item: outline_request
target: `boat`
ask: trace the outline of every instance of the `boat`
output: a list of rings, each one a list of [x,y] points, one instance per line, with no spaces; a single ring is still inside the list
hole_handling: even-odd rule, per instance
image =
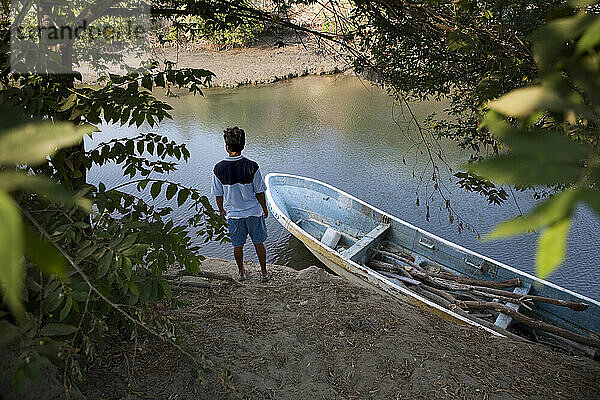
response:
[[[270,173],[265,177],[267,202],[272,215],[283,227],[299,240],[327,267],[342,278],[373,289],[457,322],[475,326],[497,336],[520,338],[523,333],[527,339],[533,338],[577,354],[581,352],[596,359],[600,353],[600,302],[539,278],[455,244],[382,211],[351,195],[330,185],[311,178],[279,173]],[[469,301],[469,296],[483,289],[481,285],[502,288],[490,290],[499,296],[483,292],[488,298],[478,302],[483,308],[500,304],[482,318],[481,311],[465,310],[458,305],[477,306],[476,301]],[[449,282],[449,296],[435,296],[425,282],[417,282],[414,274],[431,280],[441,276],[440,282]],[[464,294],[463,299],[450,306],[441,297],[463,296],[460,288],[476,287],[480,289]],[[554,329],[543,329],[549,325]]]

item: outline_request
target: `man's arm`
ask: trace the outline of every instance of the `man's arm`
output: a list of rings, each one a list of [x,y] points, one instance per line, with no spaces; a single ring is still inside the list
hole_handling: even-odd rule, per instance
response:
[[[223,196],[216,196],[216,201],[220,215],[222,216],[226,216],[226,210],[224,209],[223,202]]]
[[[260,168],[255,172],[253,179],[253,187],[256,197],[258,201],[262,207],[264,215],[264,219],[268,217],[268,211],[266,203],[265,194],[266,189],[267,189],[261,173]]]
[[[262,207],[264,215],[264,219],[268,217],[268,209],[266,203],[265,192],[260,192],[262,193],[256,193],[255,195],[258,201]]]
[[[211,190],[212,194],[216,196],[216,201],[220,215],[224,217],[226,216],[226,210],[224,209],[223,202],[223,197],[224,193],[223,190],[223,186],[221,182],[216,176],[217,175],[213,174],[212,181],[212,186]]]

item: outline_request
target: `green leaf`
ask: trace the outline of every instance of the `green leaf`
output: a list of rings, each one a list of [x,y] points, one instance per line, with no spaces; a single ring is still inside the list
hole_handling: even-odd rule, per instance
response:
[[[47,323],[40,331],[40,336],[59,336],[70,335],[76,331],[76,327],[72,325],[57,323]]]
[[[90,129],[87,127],[77,126],[68,122],[59,122],[55,123],[47,122],[36,122],[23,125],[8,131],[0,136],[0,164],[17,164],[24,163],[31,166],[36,165],[45,161],[47,156],[53,156],[60,148],[72,146],[80,142],[83,136]]]
[[[129,288],[132,293],[136,295],[139,295],[139,290],[135,282],[131,281],[129,283]]]
[[[579,13],[571,17],[555,19],[542,26],[535,31],[531,38],[534,44],[534,52],[536,61],[542,69],[552,67],[555,60],[562,55],[566,43],[578,37],[595,18],[588,14]]]
[[[506,154],[493,157],[487,158],[475,164],[467,165],[469,172],[482,176],[491,180],[495,183],[500,184],[535,185],[552,185],[558,183],[569,183],[577,181],[581,174],[585,172],[583,168],[576,162],[558,162],[557,158],[552,158],[553,154],[548,154],[547,157],[541,156],[538,157],[534,154],[527,155],[523,154]],[[558,150],[555,154],[561,153]]]
[[[137,303],[139,299],[139,295],[136,293],[130,293],[129,297],[128,298],[128,303],[129,305],[133,305]]]
[[[62,289],[58,281],[54,281],[59,285],[53,288],[50,285],[46,287],[53,289],[49,291],[44,290],[44,295],[43,308],[45,313],[50,313],[56,310],[63,302],[64,298]]]
[[[552,225],[570,217],[577,203],[580,199],[580,193],[575,190],[566,190],[548,199],[538,206],[532,211],[526,215],[499,224],[490,234],[486,235],[486,239],[492,239],[511,236],[533,230],[537,230],[544,227]]]
[[[498,99],[488,102],[487,106],[503,114],[519,118],[525,117],[539,110],[558,110],[563,111],[567,106],[567,102],[556,93],[546,88],[538,86],[516,89],[503,96]]]
[[[140,191],[144,190],[149,182],[149,180],[143,180],[139,182],[137,186],[137,190]]]
[[[565,258],[567,243],[567,238],[571,224],[571,218],[565,218],[555,223],[545,230],[540,236],[538,240],[538,244],[536,256],[536,275],[543,279],[548,276],[558,268]]]
[[[174,197],[174,196],[176,193],[178,188],[177,185],[173,184],[169,184],[166,191],[166,196],[167,200],[169,200]]]
[[[124,108],[122,111],[120,118],[121,124],[122,125],[126,123],[129,119],[131,111],[131,109],[129,108]]]
[[[62,101],[60,106],[57,111],[63,112],[71,108],[75,105],[77,99],[77,95],[76,93],[72,93],[72,94]]]
[[[87,300],[89,293],[90,292],[80,291],[73,291],[72,293],[71,291],[71,296],[73,299],[74,300],[78,302],[84,302]]]
[[[182,206],[185,202],[190,194],[190,191],[187,189],[183,189],[179,191],[177,200],[178,206]]]
[[[471,50],[473,46],[473,39],[469,35],[464,33],[459,30],[454,30],[449,32],[446,39],[448,51],[453,52],[467,52]]]
[[[580,8],[584,8],[590,5],[594,5],[594,4],[598,3],[598,0],[569,0],[568,3],[573,7]]]
[[[127,151],[127,154],[132,155],[134,155],[134,147],[135,145],[133,140],[128,140],[130,141],[127,141],[125,146]]]
[[[142,86],[143,87],[151,91],[152,89],[153,84],[152,83],[152,75],[147,75],[143,77],[141,82]]]
[[[19,329],[16,326],[3,319],[0,319],[0,347],[4,345],[9,344],[13,342],[20,337]]]
[[[165,85],[164,75],[163,73],[159,73],[155,76],[154,81],[157,86],[164,87]]]
[[[539,129],[534,129],[526,133],[521,132],[510,125],[506,119],[492,109],[485,117],[482,122],[482,126],[488,129],[497,137],[510,146],[510,153],[504,154],[464,166],[475,174],[484,176],[498,183],[533,185],[539,184],[550,185],[557,183],[570,183],[578,180],[580,176],[587,172],[587,168],[583,167],[582,161],[589,157],[588,151],[584,145],[579,144],[563,133],[554,131],[543,131]]]
[[[25,229],[25,254],[27,258],[36,264],[45,271],[55,275],[63,279],[65,278],[65,258],[59,253],[57,249],[48,242],[40,237],[40,235],[33,231],[30,227],[26,226]]]
[[[4,300],[13,313],[19,317],[23,315],[23,306],[21,298],[21,294],[24,283],[24,269],[23,265],[24,245],[24,228],[18,208],[12,198],[6,192],[0,192],[0,286],[4,295]]]
[[[568,162],[577,164],[589,156],[584,146],[574,141],[564,134],[559,132],[540,132],[534,131],[530,133],[506,136],[501,139],[510,145],[512,155],[529,156],[537,160],[548,161],[553,161],[558,164]]]
[[[97,277],[100,278],[104,276],[108,271],[111,265],[113,258],[113,252],[109,250],[104,255],[100,261],[98,265],[97,273]]]
[[[600,18],[596,18],[594,22],[589,25],[582,35],[578,41],[576,45],[576,50],[575,54],[579,55],[587,51],[592,49],[600,44]]]
[[[83,260],[92,254],[98,249],[98,245],[95,243],[91,243],[85,247],[81,248],[78,253],[75,261],[79,261]]]
[[[43,298],[45,299],[51,297],[58,297],[60,296],[62,291],[61,288],[61,282],[58,280],[51,277],[43,289]]]
[[[55,202],[69,206],[76,205],[86,212],[91,212],[92,205],[91,201],[67,190],[63,186],[52,181],[45,177],[37,175],[30,175],[20,172],[5,172],[0,174],[0,190],[11,191],[22,189],[31,192],[37,193]]]
[[[104,255],[108,250],[108,249],[102,247],[98,247],[98,251],[97,249],[92,256],[96,261],[100,261]]]
[[[131,279],[132,271],[132,262],[130,258],[125,256],[123,256],[123,261],[122,266],[124,275],[125,275],[128,280]]]
[[[66,301],[63,307],[60,312],[59,320],[62,321],[67,317],[71,310],[73,304],[73,300],[71,296],[67,296]]]
[[[146,244],[138,243],[123,251],[122,255],[128,257],[142,255],[146,253],[150,245]]]
[[[121,242],[117,248],[117,251],[122,251],[128,248],[133,244],[134,244],[137,239],[138,235],[137,231],[136,233],[131,233],[125,237],[125,239]]]
[[[18,392],[24,381],[26,377],[25,369],[25,365],[22,365],[16,372],[13,379],[13,389],[15,393]]]
[[[184,76],[182,72],[177,72],[175,76],[175,80],[176,82],[180,87],[184,85]]]
[[[160,182],[154,182],[151,187],[151,195],[153,199],[156,199],[158,195],[159,195],[161,191],[161,187],[163,183],[163,182],[158,181]]]
[[[138,233],[134,233],[127,235],[123,241],[118,245],[117,250],[117,251],[121,251],[126,249],[130,247],[136,242],[138,235]]]
[[[32,353],[30,361],[25,363],[24,366],[25,373],[27,378],[34,381],[38,381],[41,379],[40,368],[39,370],[40,364],[40,359],[42,358],[49,363],[49,360],[45,357],[41,357],[36,353]]]

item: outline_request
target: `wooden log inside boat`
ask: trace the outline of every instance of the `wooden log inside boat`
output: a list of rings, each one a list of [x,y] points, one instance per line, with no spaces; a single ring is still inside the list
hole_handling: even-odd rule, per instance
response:
[[[400,266],[375,260],[370,260],[367,264],[376,270],[381,271],[403,275],[404,268]]]
[[[374,253],[386,256],[392,258],[408,263],[413,264],[414,262],[414,257],[409,257],[409,255],[405,254],[399,254],[387,251],[381,248],[379,249],[372,249]]]
[[[469,292],[462,292],[456,293],[458,292],[453,292],[456,298],[460,300],[469,300],[478,301],[482,300],[482,298],[473,294]]]
[[[384,271],[380,271],[383,275],[392,278],[397,279],[405,283],[409,283],[415,286],[422,285],[423,290],[430,292],[439,297],[444,299],[450,303],[456,303],[456,298],[449,293],[444,291],[425,284],[425,283],[415,279],[406,271],[405,272],[404,276],[395,273]]]
[[[521,282],[519,278],[514,278],[502,281],[480,280],[462,276],[455,275],[449,272],[441,270],[437,271],[426,270],[421,267],[417,269],[417,265],[409,262],[406,259],[399,255],[382,250],[374,250],[374,253],[392,258],[406,263],[420,271],[429,274],[429,275],[466,284],[473,285],[482,286],[500,289],[520,286]]]
[[[458,276],[451,273],[445,271],[441,271],[438,273],[433,273],[429,271],[431,275],[445,279],[455,281],[459,283],[467,284],[471,285],[482,286],[499,289],[517,287],[521,285],[521,280],[518,278],[513,278],[508,280],[500,281],[496,281],[480,280],[472,278],[462,276]]]
[[[443,306],[480,324],[495,330],[513,338],[521,338],[505,330],[498,327],[492,323],[484,320],[465,311],[465,309],[484,310],[493,310],[507,314],[513,319],[533,328],[559,336],[577,343],[600,348],[600,340],[583,336],[559,327],[539,321],[526,316],[506,305],[498,302],[484,301],[463,301],[454,299],[451,295],[440,290],[426,285],[412,286],[410,289],[423,296]],[[405,274],[401,275],[394,273],[384,271],[384,275],[401,280],[417,278],[414,274],[415,270],[408,272],[405,267]],[[512,298],[489,293],[488,295],[503,297],[501,300],[510,301],[515,301]],[[371,260],[375,266],[379,263],[388,264],[375,260]],[[447,296],[451,296],[452,300],[449,300]],[[479,295],[479,291],[475,290]],[[511,292],[501,291],[507,293]]]
[[[484,310],[491,309],[505,314],[517,321],[532,328],[551,333],[578,343],[596,348],[600,348],[600,339],[584,336],[562,328],[531,318],[504,304],[496,302],[457,301],[457,304],[462,308],[476,310]]]
[[[453,310],[459,308],[456,304],[456,299],[448,293],[445,292],[427,285],[423,281],[423,285],[415,286],[411,287],[412,290],[426,297],[440,305]],[[405,278],[409,278],[414,280],[413,276],[407,271],[403,270],[402,272]],[[385,273],[385,275],[390,276],[397,279],[402,277],[397,274],[389,273]],[[465,310],[458,310],[461,311]]]
[[[422,282],[409,277],[386,271],[378,271],[384,276],[399,280],[403,282],[404,283],[406,283],[417,286],[422,284]]]
[[[456,304],[456,298],[451,294],[443,290],[438,289],[432,286],[425,284],[422,286],[427,290],[444,298],[451,303]]]
[[[485,292],[476,290],[474,290],[470,292],[482,298],[495,300],[507,303],[510,302],[514,303],[516,299],[509,297]],[[517,301],[520,305],[525,307],[530,310],[533,305],[533,301],[529,299],[518,299]]]
[[[459,307],[440,296],[428,290],[421,286],[417,287],[413,287],[410,289],[437,304],[454,311],[458,314],[462,315],[467,313],[463,310],[455,310]]]
[[[469,317],[484,318],[496,318],[496,315],[489,313],[481,312],[483,313],[472,313],[470,312],[468,313]]]
[[[535,302],[541,302],[569,308],[575,311],[582,311],[587,309],[589,305],[582,302],[573,302],[534,295],[522,295],[507,291],[498,289],[481,286],[464,284],[450,281],[425,274],[408,265],[404,267],[416,278],[437,286],[441,288],[453,291],[463,291],[467,292],[480,291],[511,298],[513,302],[527,300],[531,300]],[[370,263],[375,269],[388,267],[390,266],[395,267],[391,264],[376,260],[371,260]]]
[[[411,273],[404,268],[398,268],[394,270],[394,267],[398,267],[398,266],[376,260],[370,260],[369,265],[384,275],[389,277],[401,280],[405,277],[412,280],[417,280]],[[438,298],[443,298],[446,302],[455,303],[456,299],[453,295],[445,291],[432,286],[431,284],[427,285],[427,281],[422,277],[426,274],[420,270],[419,273],[418,278],[422,280],[423,284],[426,285],[423,289],[433,294]]]
[[[442,296],[437,293],[431,290],[436,290],[436,289],[426,285],[417,285],[409,287],[408,289],[452,311],[477,323],[503,335],[511,339],[519,341],[525,341],[525,339],[497,326],[493,323],[480,318],[481,314],[474,315],[466,311],[457,305],[455,301],[449,301]],[[410,275],[407,271],[402,275],[384,271],[384,275],[397,279],[402,278],[409,278]],[[444,292],[445,296],[449,294]]]
[[[414,263],[416,261],[415,260],[414,256],[410,254],[405,252],[406,251],[394,243],[386,240],[385,240],[380,243],[381,244],[380,248],[383,249],[389,250],[390,252],[394,253],[394,251],[399,251],[395,254],[401,255],[405,258]]]
[[[449,290],[466,291],[473,293],[474,291],[490,293],[499,296],[503,296],[511,299],[512,302],[522,302],[528,300],[535,302],[541,302],[555,305],[569,308],[575,311],[582,311],[588,309],[588,304],[580,302],[573,302],[534,295],[522,295],[507,291],[492,288],[455,283],[443,280],[443,279],[431,277],[431,283],[437,284]]]

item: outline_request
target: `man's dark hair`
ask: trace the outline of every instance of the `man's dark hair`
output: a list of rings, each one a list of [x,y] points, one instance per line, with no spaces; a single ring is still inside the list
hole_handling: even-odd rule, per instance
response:
[[[234,152],[241,152],[245,145],[245,134],[244,130],[236,126],[232,128],[228,128],[224,130],[224,140],[227,147],[229,151]]]

